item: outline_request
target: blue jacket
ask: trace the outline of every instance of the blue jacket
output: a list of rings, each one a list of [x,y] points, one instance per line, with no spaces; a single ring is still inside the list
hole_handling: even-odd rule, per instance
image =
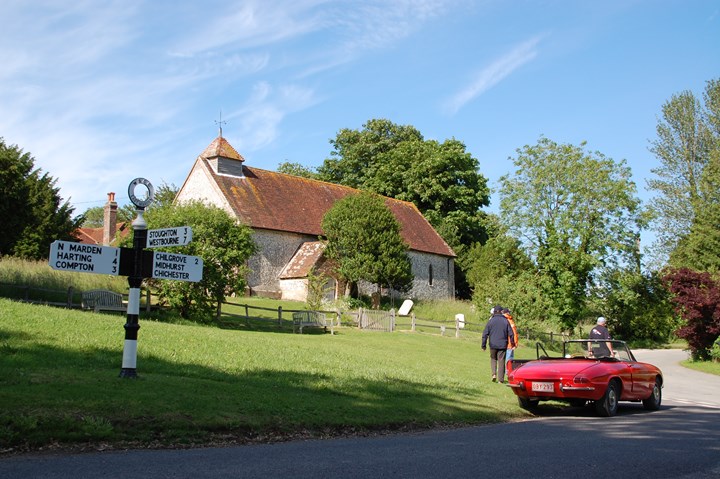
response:
[[[514,338],[513,332],[509,322],[502,314],[498,313],[493,315],[485,326],[482,336],[482,349],[485,349],[489,338],[489,345],[491,349],[507,349],[509,340]]]

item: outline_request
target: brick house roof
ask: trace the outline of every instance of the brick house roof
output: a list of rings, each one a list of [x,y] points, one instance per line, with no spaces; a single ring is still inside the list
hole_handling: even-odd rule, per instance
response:
[[[244,223],[254,228],[283,231],[318,236],[322,234],[321,222],[324,215],[337,201],[351,194],[358,194],[359,190],[340,185],[241,165],[245,177],[219,174],[211,167],[208,158],[225,155],[218,155],[218,151],[234,152],[238,157],[242,158],[231,146],[229,151],[222,143],[227,141],[223,138],[217,138],[205,151],[198,160],[217,185],[236,216]],[[412,250],[455,258],[455,253],[424,217],[413,203],[385,197],[385,202],[401,225],[401,236]]]
[[[79,243],[97,245],[103,245],[103,241],[104,227],[90,228],[82,227],[73,232]],[[119,232],[121,237],[127,236],[133,228],[128,228],[129,224],[125,222],[119,222],[116,227],[116,231]],[[114,237],[111,243],[115,244]]]

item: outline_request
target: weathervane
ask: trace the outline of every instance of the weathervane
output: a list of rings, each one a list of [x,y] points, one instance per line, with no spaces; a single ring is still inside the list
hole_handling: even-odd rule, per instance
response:
[[[227,124],[227,121],[223,121],[222,118],[222,110],[220,110],[220,119],[215,121],[215,122],[219,127],[219,135],[221,139],[222,137],[222,126],[223,124]]]

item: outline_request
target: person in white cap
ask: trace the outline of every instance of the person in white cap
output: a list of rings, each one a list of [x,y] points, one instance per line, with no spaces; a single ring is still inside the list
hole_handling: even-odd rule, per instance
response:
[[[602,316],[597,318],[596,324],[590,332],[589,339],[594,340],[600,340],[604,339],[609,340],[611,339],[609,331],[606,326],[606,319]],[[613,357],[613,352],[611,343],[608,341],[606,342],[600,342],[588,343],[588,352],[596,357],[606,356]]]

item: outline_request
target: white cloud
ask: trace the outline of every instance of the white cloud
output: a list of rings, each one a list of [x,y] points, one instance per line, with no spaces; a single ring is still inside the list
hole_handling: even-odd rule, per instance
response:
[[[236,2],[228,6],[222,4],[216,9],[205,9],[213,12],[213,16],[204,21],[196,22],[199,28],[183,37],[177,46],[177,50],[189,55],[194,55],[211,51],[239,50],[263,47],[316,31],[323,26],[322,15],[314,10],[325,2],[316,0],[287,2],[280,2],[268,0],[249,0],[251,1]]]
[[[244,151],[256,151],[272,143],[277,137],[279,133],[279,125],[287,115],[307,108],[317,103],[318,100],[313,90],[296,85],[286,85],[275,88],[266,82],[259,82],[254,86],[252,95],[244,105],[227,116],[228,124],[224,129],[230,136],[237,135],[237,140],[230,140],[233,145]]]
[[[511,74],[519,68],[537,57],[537,47],[542,37],[537,36],[518,45],[506,55],[498,59],[483,69],[476,77],[474,81],[458,92],[444,105],[444,110],[450,114],[455,114],[468,103],[494,86]]]
[[[244,152],[259,151],[275,142],[287,117],[314,106],[325,99],[303,81],[303,72],[317,71],[347,63],[372,50],[391,47],[392,43],[408,36],[447,8],[447,0],[368,0],[360,3],[353,0],[246,0],[229,3],[223,0],[208,0],[210,5],[191,2],[172,4],[126,0],[75,0],[72,4],[59,0],[6,0],[0,3],[0,15],[4,20],[0,36],[0,56],[5,60],[0,75],[0,134],[9,144],[16,144],[36,157],[36,165],[57,179],[63,196],[84,207],[88,201],[104,201],[106,193],[117,189],[142,171],[148,178],[188,167],[183,162],[198,152],[180,150],[196,143],[188,138],[212,123],[213,113],[206,117],[210,108],[220,107],[227,122],[224,131],[235,147]],[[168,181],[182,181],[173,175]]]

